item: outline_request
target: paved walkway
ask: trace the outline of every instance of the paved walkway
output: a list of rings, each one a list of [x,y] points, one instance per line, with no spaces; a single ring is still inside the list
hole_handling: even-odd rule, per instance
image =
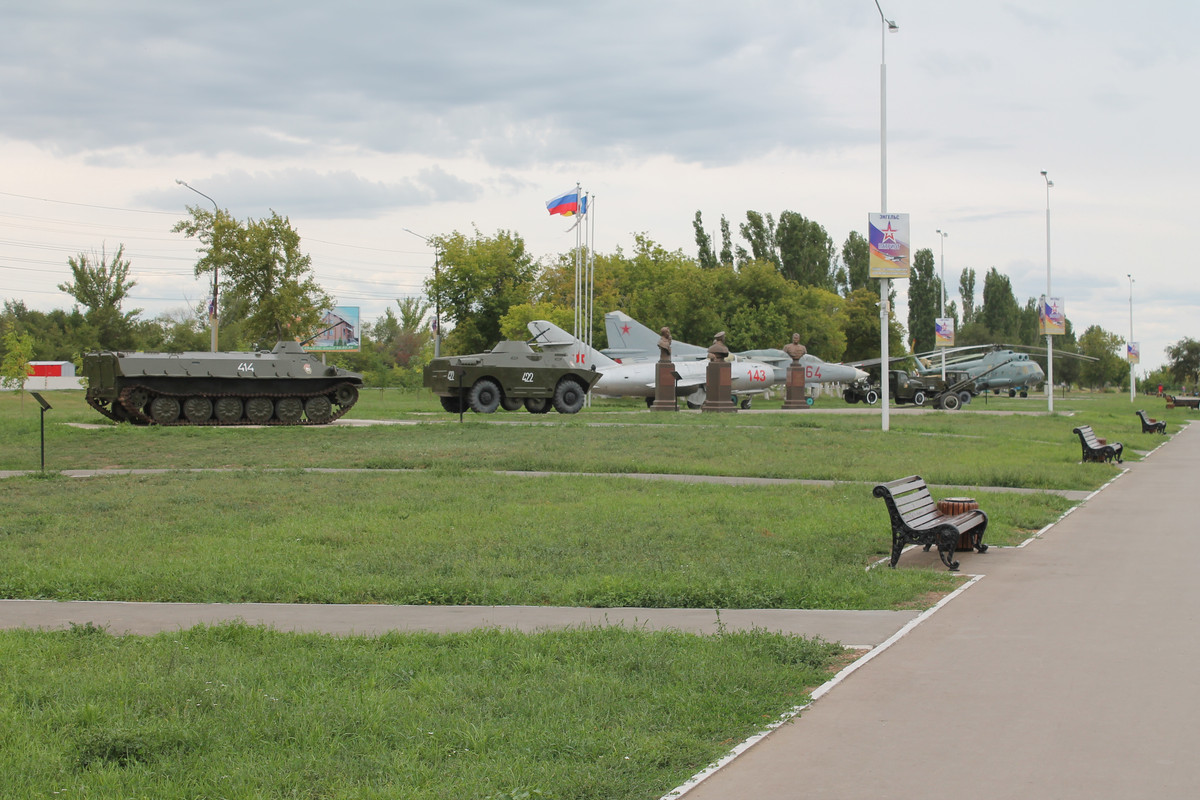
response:
[[[703,781],[683,787],[688,800],[802,798],[937,800],[941,798],[1091,800],[1196,797],[1200,768],[1196,752],[1200,722],[1200,625],[1200,588],[1190,555],[1195,545],[1195,512],[1190,503],[1200,472],[1200,427],[1193,424],[1027,547],[963,557],[963,571],[977,569],[985,576],[814,702],[797,720],[781,727]]]

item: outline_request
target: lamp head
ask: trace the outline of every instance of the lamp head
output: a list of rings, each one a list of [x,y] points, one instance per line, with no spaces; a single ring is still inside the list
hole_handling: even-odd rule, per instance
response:
[[[887,27],[889,33],[894,33],[899,30],[899,26],[895,22],[891,20],[885,20]]]

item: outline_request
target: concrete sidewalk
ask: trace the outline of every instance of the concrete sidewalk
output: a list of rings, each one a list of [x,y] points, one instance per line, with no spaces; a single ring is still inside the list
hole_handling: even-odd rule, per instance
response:
[[[1200,428],[1192,425],[1024,549],[997,551],[963,561],[963,569],[986,573],[982,579],[825,694],[793,722],[780,727],[723,768],[682,789],[688,800],[806,798],[935,800],[939,798],[1080,800],[1195,797],[1200,785],[1200,760],[1196,756],[1200,718],[1200,688],[1196,680],[1200,646],[1200,588],[1190,556],[1196,522],[1190,500],[1200,474]]]

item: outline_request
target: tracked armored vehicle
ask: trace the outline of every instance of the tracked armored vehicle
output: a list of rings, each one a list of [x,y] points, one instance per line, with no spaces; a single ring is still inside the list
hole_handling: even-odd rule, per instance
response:
[[[514,411],[523,407],[533,414],[547,413],[552,406],[559,413],[574,414],[582,408],[587,393],[600,377],[600,372],[572,365],[565,354],[536,351],[523,341],[501,341],[492,350],[479,354],[436,358],[423,369],[424,385],[438,395],[444,410],[458,414],[468,409],[478,413],[492,413],[499,408]]]
[[[362,375],[324,364],[295,342],[284,341],[270,351],[238,352],[135,353],[104,351],[84,354],[82,372],[88,383],[86,399],[93,408],[112,420],[137,424],[180,425],[324,425],[344,415],[357,402]]]

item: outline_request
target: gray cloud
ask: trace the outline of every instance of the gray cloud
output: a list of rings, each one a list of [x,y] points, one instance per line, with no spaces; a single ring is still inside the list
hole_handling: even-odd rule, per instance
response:
[[[401,182],[386,183],[367,179],[348,171],[322,173],[306,169],[288,169],[253,174],[239,170],[187,181],[221,204],[221,198],[236,198],[237,207],[229,209],[238,217],[261,217],[273,208],[291,216],[328,219],[351,218],[372,218],[398,207],[424,206],[431,203],[470,200],[478,191],[478,187],[436,167],[421,170],[415,177]],[[204,204],[203,199],[182,188],[173,187],[142,194],[136,201],[153,208],[177,209],[184,205]]]
[[[338,5],[212,3],[199,6],[114,1],[97,6],[49,2],[6,20],[9,46],[0,55],[0,134],[68,153],[105,153],[116,148],[135,148],[154,154],[298,155],[347,144],[380,152],[486,156],[513,165],[554,161],[590,151],[670,152],[688,161],[727,160],[805,138],[813,142],[836,131],[785,77],[836,48],[846,12],[793,9],[786,4],[749,2],[738,6],[624,2],[577,6],[461,0],[426,4],[358,3]],[[810,118],[806,124],[784,123],[800,111]]]

